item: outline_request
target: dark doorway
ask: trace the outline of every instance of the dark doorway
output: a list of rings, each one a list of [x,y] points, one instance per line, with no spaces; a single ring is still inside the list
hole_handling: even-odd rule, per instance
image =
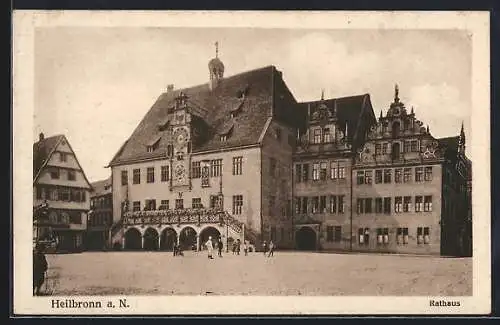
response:
[[[392,159],[395,160],[396,160],[400,159],[400,143],[398,142],[394,142],[392,146]]]
[[[136,229],[134,228],[130,228],[125,234],[125,249],[130,250],[140,250],[142,245],[142,241],[140,232]]]
[[[317,239],[316,238],[316,233],[312,228],[308,227],[303,227],[297,231],[296,234],[296,245],[298,250],[316,250]]]
[[[145,231],[144,236],[144,250],[150,250],[150,251],[154,250],[158,250],[159,243],[158,242],[159,237],[158,233],[155,229],[151,228],[149,228]]]
[[[399,121],[394,121],[392,125],[392,136],[393,138],[397,138],[401,135],[400,134],[401,125]]]
[[[200,234],[200,249],[204,249],[204,248],[203,244],[207,241],[210,236],[212,237],[212,242],[215,243],[217,242],[219,237],[221,237],[221,235],[219,231],[214,227],[208,227],[204,229],[203,229]],[[224,243],[224,247],[226,244],[227,243]]]
[[[190,250],[194,247],[196,247],[196,238],[197,234],[195,230],[191,227],[185,227],[187,228],[183,228],[179,235],[179,243],[182,249],[185,250]]]
[[[160,249],[163,250],[173,250],[173,246],[177,241],[177,234],[174,229],[170,228],[167,228],[162,232],[161,237],[161,245]]]

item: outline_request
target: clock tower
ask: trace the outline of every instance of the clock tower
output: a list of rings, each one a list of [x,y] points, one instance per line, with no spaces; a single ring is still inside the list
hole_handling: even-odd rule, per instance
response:
[[[190,190],[191,186],[190,174],[191,134],[191,116],[188,111],[187,100],[188,99],[187,95],[181,92],[175,99],[175,103],[174,116],[171,123],[172,127],[173,154],[171,158],[172,178],[171,186],[173,191],[181,192]]]

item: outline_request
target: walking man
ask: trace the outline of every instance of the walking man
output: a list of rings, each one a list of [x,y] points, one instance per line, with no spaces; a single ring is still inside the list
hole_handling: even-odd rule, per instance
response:
[[[243,245],[244,255],[247,256],[248,254],[248,246],[246,240],[244,240]]]
[[[221,257],[222,257],[222,254],[223,244],[222,240],[219,236],[217,244],[218,252],[218,256]]]
[[[267,243],[264,239],[263,246],[263,250],[264,256],[266,255],[267,251]]]
[[[44,245],[40,243],[37,243],[35,249],[33,253],[33,289],[34,295],[39,296],[41,287],[45,280],[45,273],[48,268],[48,264],[44,252]]]
[[[274,246],[275,246],[272,240],[269,243],[269,248],[268,257],[274,256]]]
[[[209,259],[213,259],[212,253],[213,255],[213,250],[214,246],[213,245],[212,238],[210,235],[209,238],[205,245],[207,248],[208,253],[208,257]]]

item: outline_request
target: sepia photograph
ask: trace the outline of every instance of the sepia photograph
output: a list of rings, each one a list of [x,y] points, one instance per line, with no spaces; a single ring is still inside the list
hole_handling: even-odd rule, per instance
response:
[[[22,314],[114,314],[279,313],[396,314],[400,313],[463,314],[489,313],[491,305],[489,179],[489,32],[488,13],[252,12],[54,12],[14,11],[14,310]],[[29,177],[33,212],[28,212]],[[33,272],[32,291],[26,281]]]

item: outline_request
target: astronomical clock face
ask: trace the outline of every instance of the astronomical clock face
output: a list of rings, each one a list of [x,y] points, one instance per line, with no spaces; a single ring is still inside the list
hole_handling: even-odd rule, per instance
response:
[[[184,166],[180,165],[177,165],[175,169],[175,177],[176,179],[179,183],[183,182],[186,177],[185,169]]]
[[[173,134],[175,142],[175,147],[176,145],[177,149],[183,149],[186,144],[188,140],[188,133],[186,129],[182,128],[180,129],[176,129]]]

